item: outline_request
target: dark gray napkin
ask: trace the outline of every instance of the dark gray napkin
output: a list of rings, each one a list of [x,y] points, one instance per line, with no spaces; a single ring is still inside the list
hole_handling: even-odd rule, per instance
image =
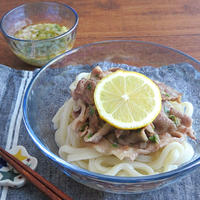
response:
[[[29,136],[25,128],[22,118],[22,112],[21,105],[25,89],[36,72],[37,71],[32,72],[15,70],[2,65],[0,65],[0,139],[0,145],[5,148],[8,149],[17,144],[25,146],[29,153],[37,158],[39,162],[36,171],[62,190],[71,196],[74,200],[109,200],[145,200],[149,199],[162,200],[167,200],[171,199],[176,200],[187,200],[200,199],[200,192],[199,188],[200,182],[200,170],[199,168],[176,183],[157,191],[135,195],[121,195],[102,192],[91,189],[78,183],[69,178],[57,169],[53,163],[42,154],[35,145]],[[34,200],[32,199],[42,200],[49,199],[36,189],[31,183],[27,183],[24,187],[18,189],[8,188],[4,187],[0,188],[0,200],[17,200],[21,199],[26,200]],[[192,69],[191,73],[193,73]]]

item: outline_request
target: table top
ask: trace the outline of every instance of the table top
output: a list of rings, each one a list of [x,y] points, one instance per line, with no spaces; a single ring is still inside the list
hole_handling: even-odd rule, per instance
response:
[[[63,0],[59,0],[57,1],[66,3],[75,9],[79,15],[79,21],[77,37],[74,47],[93,42],[106,40],[119,39],[126,39],[148,41],[154,42],[169,46],[180,50],[200,60],[200,0],[173,0],[168,1],[158,0],[122,0],[93,0],[95,1],[87,0],[68,0],[67,2]],[[0,63],[12,67],[19,69],[34,69],[34,67],[20,61],[10,50],[1,33],[0,36]],[[0,13],[0,17],[9,10],[26,2],[25,0],[15,0],[9,1],[5,0],[1,0]],[[29,2],[39,1],[37,0],[31,0]]]
[[[77,11],[79,15],[79,23],[76,41],[74,47],[98,41],[117,39],[126,39],[147,41],[154,42],[178,49],[200,60],[200,0],[170,0],[166,1],[160,0],[75,0],[56,0],[56,1],[67,3]],[[77,194],[80,200],[88,196],[99,197],[95,199],[119,199],[123,200],[134,199],[163,199],[168,199],[169,196],[177,200],[183,199],[191,200],[200,198],[199,187],[200,174],[198,170],[190,176],[186,177],[183,181],[176,183],[172,186],[163,189],[156,192],[139,195],[131,196],[112,194],[105,194],[99,191],[92,190],[87,187],[82,186],[65,176],[54,167],[47,163],[46,159],[37,148],[35,148],[27,133],[25,136],[21,134],[19,140],[24,144],[29,144],[28,148],[32,148],[32,155],[37,155],[41,156],[40,165],[49,168],[50,175],[44,173],[45,177],[53,183],[59,185],[63,191],[67,188],[70,195]],[[0,63],[18,69],[26,69],[31,70],[35,68],[19,60],[11,51],[1,33],[0,34]],[[24,0],[0,0],[0,18],[8,11],[28,1]],[[30,199],[41,199],[40,193],[30,185],[28,187],[24,187],[22,191],[17,193],[24,200],[24,194],[30,195]],[[15,199],[16,194],[16,190],[9,190],[8,199]],[[3,116],[9,116],[10,110],[1,109]],[[20,126],[21,132],[26,132],[24,125]],[[38,171],[42,175],[43,169],[39,168]],[[19,91],[14,87],[11,88],[17,93]],[[7,103],[3,97],[5,104],[1,105],[13,105]],[[29,0],[29,2],[35,2],[39,0]],[[2,194],[6,194],[7,190],[3,190]],[[7,117],[1,118],[7,121]],[[22,118],[16,117],[17,121]],[[14,135],[18,135],[17,130]],[[11,101],[13,98],[7,98]],[[17,122],[12,124],[18,125]],[[29,84],[25,80],[24,83]],[[8,127],[6,123],[4,127]],[[52,174],[56,175],[57,179]],[[15,93],[12,92],[7,95]],[[4,138],[6,142],[7,137]],[[27,75],[28,78],[32,77]]]

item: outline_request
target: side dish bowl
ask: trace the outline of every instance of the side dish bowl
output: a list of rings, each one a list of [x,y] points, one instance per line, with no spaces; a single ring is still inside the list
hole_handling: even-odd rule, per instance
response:
[[[36,66],[41,66],[45,65],[48,61],[57,56],[72,48],[75,40],[76,35],[76,31],[78,23],[78,15],[74,9],[65,4],[53,2],[39,2],[37,3],[28,3],[15,8],[4,15],[1,20],[0,25],[3,35],[8,43],[9,46],[13,53],[26,63]],[[62,34],[55,37],[40,40],[36,40],[20,39],[15,37],[15,33],[30,25],[39,24],[42,23],[50,23],[60,25],[67,27],[67,31]]]
[[[177,169],[164,173],[154,175],[137,177],[124,177],[110,176],[94,173],[80,168],[65,161],[58,156],[58,148],[54,139],[54,131],[52,119],[58,109],[70,95],[69,84],[68,78],[75,77],[78,73],[83,72],[89,69],[93,66],[98,63],[106,62],[140,67],[147,66],[152,66],[156,68],[170,65],[176,67],[181,63],[185,63],[195,68],[195,77],[199,78],[200,62],[180,51],[157,44],[147,42],[118,40],[120,41],[107,41],[90,44],[71,50],[57,57],[51,61],[37,73],[29,85],[24,96],[23,109],[23,117],[28,132],[34,142],[42,152],[48,157],[67,175],[79,182],[95,189],[111,192],[120,193],[139,193],[158,189],[178,180],[199,166],[200,162],[200,148],[197,142],[191,142],[195,150],[195,154],[191,161],[181,166]],[[197,138],[199,138],[199,129],[197,125],[195,128]],[[199,105],[195,105],[198,107],[193,110],[199,109]],[[69,67],[74,70],[68,70]]]

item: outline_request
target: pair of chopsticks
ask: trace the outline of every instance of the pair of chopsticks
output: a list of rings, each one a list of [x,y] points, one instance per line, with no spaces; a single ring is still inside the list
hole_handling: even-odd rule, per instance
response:
[[[44,178],[41,176],[36,172],[29,167],[27,166],[12,155],[2,148],[0,146],[0,156],[4,159],[12,166],[21,174],[27,179],[31,182],[41,191],[47,195],[50,199],[55,200],[73,200],[55,186],[49,182]]]

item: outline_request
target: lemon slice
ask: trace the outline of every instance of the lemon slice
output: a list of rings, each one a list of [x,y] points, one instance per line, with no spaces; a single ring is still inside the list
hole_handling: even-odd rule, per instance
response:
[[[94,99],[97,110],[101,118],[113,126],[120,129],[137,129],[145,126],[151,123],[156,117],[159,113],[161,109],[161,96],[160,91],[157,85],[150,79],[142,74],[135,72],[125,71],[119,70],[107,76],[97,83],[94,94]]]

